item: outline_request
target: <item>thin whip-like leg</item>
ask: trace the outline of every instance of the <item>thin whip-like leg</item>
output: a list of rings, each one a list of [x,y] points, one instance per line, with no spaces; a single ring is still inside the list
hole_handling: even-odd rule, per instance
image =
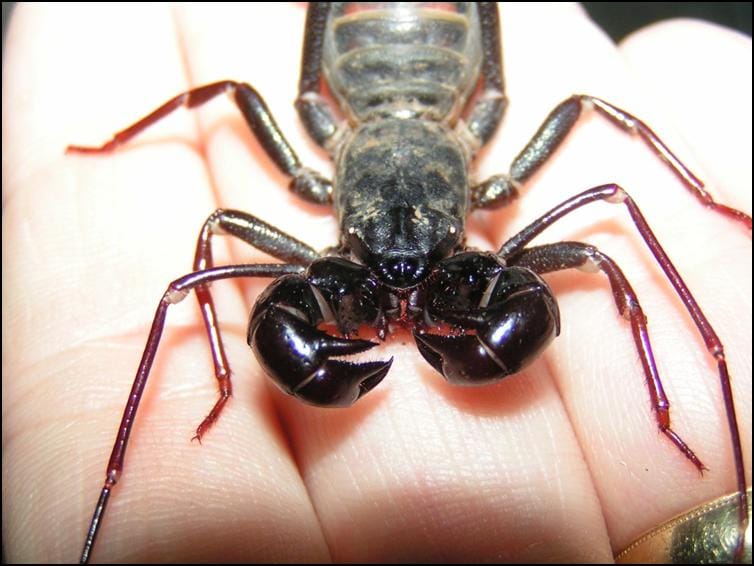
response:
[[[329,202],[332,189],[331,182],[301,165],[296,154],[279,129],[261,96],[249,84],[226,80],[195,88],[176,96],[148,115],[115,135],[111,140],[98,147],[69,146],[66,152],[90,154],[108,153],[121,146],[164,117],[182,107],[195,108],[224,93],[230,94],[244,117],[249,127],[267,154],[282,172],[291,178],[290,189],[308,201],[321,204]],[[310,247],[251,215],[239,211],[217,210],[205,222],[198,240],[193,267],[196,272],[214,267],[210,242],[213,233],[228,233],[285,262],[306,265],[319,255]],[[221,340],[213,301],[207,286],[198,286],[196,291],[210,346],[220,393],[220,397],[209,414],[197,428],[195,438],[200,440],[203,435],[216,420],[231,393],[230,370]]]
[[[647,327],[647,319],[642,309],[635,292],[620,268],[613,260],[592,246],[577,242],[562,242],[526,249],[511,260],[510,264],[529,268],[540,274],[572,268],[576,268],[586,271],[601,271],[607,276],[619,314],[630,322],[635,343],[643,368],[653,407],[659,428],[700,471],[707,469],[690,447],[670,428],[670,403],[665,393],[655,361]]]
[[[546,118],[532,139],[513,161],[507,174],[495,175],[472,188],[472,205],[476,208],[494,208],[505,205],[517,196],[520,185],[526,182],[554,153],[571,131],[585,109],[592,109],[628,133],[638,136],[653,152],[669,166],[689,191],[705,206],[725,216],[742,223],[751,231],[752,225],[751,216],[734,208],[716,202],[705,189],[702,181],[692,173],[686,165],[674,154],[648,125],[630,113],[599,98],[587,95],[580,94],[572,96],[559,104]]]
[[[80,563],[87,563],[94,545],[112,488],[117,482],[122,472],[126,450],[140,401],[143,393],[157,352],[165,322],[168,307],[184,299],[190,290],[207,285],[215,280],[243,277],[267,277],[274,278],[293,273],[303,273],[304,267],[297,265],[273,264],[260,264],[256,265],[235,265],[220,267],[192,273],[179,278],[170,283],[158,305],[146,344],[118,430],[117,436],[108,462],[103,486],[91,520],[80,559]]]
[[[551,210],[515,235],[500,248],[499,255],[507,261],[515,262],[517,257],[524,253],[526,245],[549,226],[567,214],[587,204],[600,200],[625,205],[639,233],[674,288],[698,329],[710,354],[714,357],[718,367],[718,374],[727,417],[736,474],[739,508],[739,535],[737,556],[741,556],[748,520],[745,470],[741,442],[734,404],[730,378],[723,345],[684,281],[655,236],[635,202],[622,188],[615,184],[608,184],[587,190],[567,200]]]
[[[302,166],[295,152],[277,125],[261,95],[249,84],[229,80],[225,80],[195,88],[175,96],[157,109],[127,128],[115,134],[111,140],[100,146],[92,147],[73,145],[67,147],[66,152],[88,154],[109,153],[121,146],[172,112],[182,107],[195,108],[224,93],[231,94],[233,100],[241,112],[247,124],[265,152],[280,170],[290,178],[289,189],[307,201],[319,204],[325,204],[331,202],[332,188],[331,182],[309,168]]]
[[[239,238],[254,247],[286,263],[304,266],[309,264],[320,255],[309,246],[250,214],[241,211],[217,209],[205,222],[198,238],[193,268],[196,272],[214,268],[211,243],[213,234],[227,234]],[[194,289],[198,300],[209,342],[219,391],[219,398],[209,413],[196,429],[195,438],[199,441],[217,419],[230,396],[232,392],[230,367],[224,350],[212,296],[208,284],[201,284]]]
[[[119,430],[118,437],[109,462],[104,486],[92,520],[81,558],[82,562],[87,562],[109,494],[119,475],[134,416],[158,345],[168,305],[184,290],[195,289],[209,342],[220,393],[217,401],[208,415],[197,428],[195,438],[199,439],[217,419],[231,393],[230,370],[221,339],[213,300],[209,290],[209,282],[220,278],[254,276],[276,277],[288,273],[297,273],[318,256],[315,250],[251,215],[237,211],[217,210],[206,221],[198,239],[194,262],[195,274],[174,281],[158,307],[147,344]],[[173,97],[157,109],[125,129],[115,134],[111,140],[99,146],[91,147],[72,145],[67,148],[67,153],[92,154],[110,153],[180,107],[195,108],[224,93],[230,94],[258,142],[280,171],[290,178],[289,189],[311,203],[329,204],[332,193],[332,183],[315,172],[301,165],[296,154],[280,130],[259,93],[249,84],[226,80],[195,88]],[[228,268],[213,268],[211,236],[220,233],[231,234],[290,265],[237,266]]]

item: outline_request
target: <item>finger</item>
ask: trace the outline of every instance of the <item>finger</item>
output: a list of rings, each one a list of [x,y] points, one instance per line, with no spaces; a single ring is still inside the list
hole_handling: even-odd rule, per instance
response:
[[[594,243],[618,261],[636,289],[650,320],[650,330],[668,394],[674,404],[674,425],[692,446],[722,464],[716,477],[706,474],[702,484],[694,468],[657,434],[639,364],[627,326],[617,316],[607,285],[597,276],[563,274],[549,278],[559,296],[564,327],[563,336],[552,346],[550,360],[568,411],[590,467],[604,507],[613,545],[617,551],[641,532],[704,499],[722,493],[732,480],[731,468],[718,449],[727,434],[720,414],[714,367],[695,330],[646,253],[646,248],[625,212],[616,207],[593,205],[550,228],[537,242],[577,239]],[[672,174],[644,146],[598,118],[584,118],[548,165],[531,180],[518,207],[493,215],[490,224],[506,236],[567,197],[588,187],[616,181],[632,193],[693,291],[710,272],[695,271],[702,261],[690,253],[688,234],[716,242],[715,264],[731,251],[729,241],[713,239],[699,228],[709,214],[687,195]],[[654,124],[661,111],[655,110],[626,73],[619,55],[597,31],[572,26],[572,20],[542,21],[539,34],[519,49],[532,55],[519,82],[528,83],[522,114],[543,91],[556,97],[551,106],[574,92],[586,92],[612,101]],[[712,218],[713,234],[727,230],[738,247],[747,243],[738,228]],[[656,129],[674,150],[680,137],[660,127]],[[515,66],[508,64],[513,125]],[[725,316],[714,318],[715,304],[704,307],[718,324]],[[731,371],[747,376],[746,363]],[[681,401],[685,396],[694,399],[685,409]],[[729,301],[737,303],[738,294],[734,289]],[[518,148],[507,155],[506,163],[524,143],[519,142]],[[548,37],[549,42],[535,42],[536,37]],[[684,213],[696,207],[690,220]],[[688,359],[702,360],[690,366]],[[539,123],[534,120],[530,135]],[[496,156],[496,145],[489,152]]]
[[[16,235],[7,283],[19,299],[3,312],[14,322],[19,355],[5,361],[15,378],[8,387],[9,437],[19,439],[7,452],[15,466],[6,475],[18,496],[12,509],[20,519],[8,545],[9,553],[26,559],[69,560],[77,554],[104,473],[105,462],[157,301],[169,280],[190,270],[194,241],[202,221],[216,206],[197,141],[193,118],[177,116],[143,137],[130,150],[102,158],[62,157],[66,143],[97,143],[188,86],[170,11],[158,7],[55,12],[30,8],[18,11],[15,63],[16,77],[38,77],[46,88],[32,88],[32,104],[16,113],[15,131],[22,147],[40,150],[33,157],[16,153],[11,170],[26,173],[15,178],[4,211],[4,229]],[[303,493],[283,444],[275,435],[271,412],[262,410],[226,425],[253,431],[241,442],[226,445],[226,459],[249,460],[253,450],[257,465],[266,465],[276,488],[250,489],[246,501],[222,491],[229,483],[227,470],[198,485],[193,475],[213,460],[189,442],[193,429],[209,409],[217,392],[201,326],[189,305],[170,309],[169,324],[184,331],[166,333],[153,375],[134,434],[125,474],[117,489],[101,534],[101,552],[94,559],[135,560],[154,554],[197,557],[199,549],[212,555],[225,546],[238,553],[228,539],[268,550],[270,559],[283,555],[303,557],[317,544],[302,536],[301,555],[287,541],[270,545],[270,539],[205,527],[215,513],[232,512],[251,505],[275,511],[284,532],[299,533],[301,523],[278,513],[286,500],[299,505]],[[243,305],[232,291],[219,294],[218,308],[239,314],[227,350],[245,352]],[[24,38],[46,37],[61,48],[40,54]],[[241,387],[241,396],[264,408],[265,390]],[[73,535],[54,540],[47,533],[65,531],[54,522],[77,526]],[[8,99],[24,101],[23,80],[16,80]],[[200,514],[192,513],[199,490],[211,504]],[[40,506],[26,507],[30,493],[39,493]],[[186,529],[194,529],[193,544],[186,544]],[[152,505],[167,511],[155,517]],[[246,374],[242,361],[233,368]],[[69,89],[55,89],[60,84],[76,85]],[[64,69],[65,81],[54,75]],[[234,477],[248,478],[248,470]]]
[[[149,320],[157,293],[140,283],[151,275],[158,258],[145,262],[141,257],[143,231],[128,229],[145,202],[160,206],[159,179],[148,172],[160,170],[132,157],[104,167],[67,160],[62,153],[77,131],[84,137],[93,120],[102,124],[104,115],[113,114],[113,106],[101,98],[100,113],[87,114],[81,94],[95,90],[88,86],[124,67],[103,54],[112,40],[125,41],[94,27],[95,37],[70,32],[89,16],[100,18],[98,13],[22,7],[15,13],[9,44],[10,104],[19,111],[13,113],[9,127],[18,142],[8,155],[12,171],[24,172],[9,183],[3,224],[15,243],[7,281],[15,300],[5,312],[14,323],[14,333],[19,345],[6,363],[14,378],[8,385],[11,434],[23,439],[13,446],[9,478],[22,521],[12,522],[20,528],[10,537],[9,552],[28,559],[69,560],[76,556],[83,527],[83,510],[78,498],[88,478],[93,499],[104,472],[104,461],[128,387],[126,374],[115,405],[116,389],[109,380],[113,368],[121,368],[131,346],[135,362],[139,346],[128,341],[139,320]],[[164,36],[154,32],[164,28],[165,14],[158,11],[145,24],[144,52],[153,52],[157,66],[165,67],[164,80],[177,82],[180,74],[170,75],[171,52]],[[49,532],[60,532],[54,521],[80,526],[62,541],[48,536]],[[31,38],[44,37],[59,48],[40,50]],[[39,506],[26,507],[30,493],[39,493]],[[73,112],[80,118],[81,130],[76,130]],[[28,76],[39,83],[29,89]],[[188,180],[179,177],[170,180],[179,184]],[[124,102],[115,95],[112,104]],[[81,85],[69,89],[60,85]]]
[[[663,108],[663,116],[682,137],[691,159],[713,195],[721,201],[746,211],[751,211],[751,65],[751,39],[721,27],[694,21],[676,21],[648,27],[630,36],[621,46],[621,51],[631,66],[632,71]],[[751,259],[751,239],[728,223],[715,218],[708,218],[689,210],[703,229],[689,231],[680,250],[693,280],[693,292],[705,311],[713,317],[712,321],[726,349],[733,381],[733,389],[747,474],[751,473]],[[707,374],[706,385],[693,387],[687,397],[716,416],[715,427],[705,430],[710,417],[699,414],[692,424],[701,438],[714,438],[713,446],[705,457],[715,465],[707,464],[719,477],[720,493],[734,491],[731,449],[725,424],[726,415],[718,387]]]

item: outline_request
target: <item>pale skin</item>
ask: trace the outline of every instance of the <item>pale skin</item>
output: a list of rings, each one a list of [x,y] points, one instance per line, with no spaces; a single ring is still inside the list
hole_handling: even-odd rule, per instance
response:
[[[590,205],[542,235],[537,244],[565,239],[593,242],[620,264],[642,300],[677,431],[710,469],[703,476],[658,432],[628,326],[616,313],[605,278],[572,271],[548,277],[560,302],[563,332],[541,359],[519,375],[481,389],[453,389],[421,359],[409,335],[400,332],[376,350],[375,359],[396,358],[382,385],[349,410],[306,407],[270,385],[244,342],[248,311],[267,280],[216,284],[213,288],[233,373],[234,397],[201,445],[189,439],[217,396],[210,356],[194,298],[170,309],[168,325],[132,436],[123,477],[116,487],[93,558],[97,561],[606,561],[643,532],[686,509],[734,490],[733,464],[714,365],[695,329],[620,206]],[[304,16],[301,4],[174,10],[161,6],[19,6],[11,25],[4,69],[3,152],[3,538],[7,561],[73,561],[78,557],[116,430],[155,307],[168,282],[190,270],[196,236],[205,218],[218,206],[245,209],[321,250],[337,241],[336,223],[327,209],[303,204],[292,196],[227,99],[220,98],[196,113],[182,111],[110,156],[65,156],[66,144],[96,145],[184,89],[225,78],[249,81],[262,93],[303,162],[329,175],[331,165],[304,135],[293,110]],[[477,163],[479,178],[503,170],[555,104],[575,91],[598,95],[644,118],[726,204],[751,212],[751,40],[699,22],[678,21],[643,30],[615,49],[575,5],[502,7],[503,43],[510,108],[502,128]],[[475,213],[467,227],[470,244],[490,250],[560,201],[593,185],[617,181],[634,197],[720,336],[728,354],[749,482],[751,467],[751,236],[742,226],[706,211],[647,149],[600,119],[585,118],[549,165],[527,185],[519,202],[502,211]],[[216,264],[270,261],[248,246],[216,238]]]

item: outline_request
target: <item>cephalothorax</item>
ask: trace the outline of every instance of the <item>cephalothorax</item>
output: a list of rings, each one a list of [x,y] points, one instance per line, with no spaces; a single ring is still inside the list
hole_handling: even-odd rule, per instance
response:
[[[701,470],[704,464],[670,427],[669,408],[653,358],[644,315],[632,287],[614,261],[593,246],[573,241],[527,247],[531,240],[563,215],[599,199],[624,205],[645,242],[683,301],[718,363],[728,412],[742,512],[739,526],[747,524],[744,469],[722,345],[628,193],[613,183],[592,188],[556,206],[493,252],[469,250],[465,243],[465,218],[474,209],[501,207],[516,198],[519,186],[536,172],[568,134],[584,109],[593,109],[623,129],[639,136],[664,160],[705,205],[752,228],[750,216],[714,202],[698,180],[642,121],[605,101],[588,95],[574,95],[557,106],[506,172],[473,185],[468,174],[475,153],[493,136],[506,108],[496,3],[312,3],[309,8],[297,108],[302,122],[315,142],[330,153],[336,165],[332,181],[303,166],[274,121],[260,95],[248,84],[225,80],[182,93],[99,148],[69,147],[68,152],[104,153],[116,148],[176,108],[197,106],[222,93],[230,93],[259,142],[277,167],[291,178],[290,189],[309,202],[332,205],[340,223],[340,240],[323,254],[250,214],[234,210],[217,210],[206,220],[198,239],[193,272],[172,282],[161,300],[108,466],[105,482],[81,558],[88,561],[109,494],[121,471],[133,419],[159,344],[168,306],[195,292],[203,311],[221,396],[195,434],[200,438],[220,414],[230,394],[230,370],[223,347],[209,285],[214,280],[236,277],[275,277],[275,281],[258,298],[248,326],[248,341],[263,369],[282,390],[316,406],[349,406],[377,386],[389,371],[392,360],[356,362],[348,358],[373,347],[376,342],[359,338],[359,330],[368,325],[383,340],[398,324],[412,331],[421,355],[450,382],[466,386],[494,382],[525,367],[560,332],[558,305],[541,274],[573,267],[601,271],[608,277],[618,310],[630,323],[661,431]],[[210,244],[215,234],[232,235],[284,262],[214,267]]]

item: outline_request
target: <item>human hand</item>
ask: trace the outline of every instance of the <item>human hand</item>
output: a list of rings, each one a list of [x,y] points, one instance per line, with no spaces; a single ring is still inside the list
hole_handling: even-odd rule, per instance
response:
[[[557,223],[541,240],[579,239],[594,243],[619,262],[642,300],[672,410],[674,426],[710,469],[703,477],[657,430],[628,326],[618,316],[603,276],[566,272],[549,277],[560,303],[564,332],[536,364],[495,386],[461,390],[446,384],[418,354],[408,334],[391,337],[374,356],[396,359],[386,381],[350,410],[306,407],[271,387],[244,344],[248,312],[266,281],[215,284],[213,288],[234,376],[234,397],[201,446],[188,441],[217,396],[202,322],[191,299],[173,308],[134,430],[122,479],[114,491],[93,558],[97,561],[606,561],[643,532],[689,507],[733,490],[732,462],[715,367],[685,312],[620,207],[602,206]],[[68,143],[95,145],[186,88],[224,78],[248,80],[260,91],[304,163],[329,173],[331,167],[298,126],[291,103],[295,95],[304,15],[302,7],[286,4],[170,9],[163,6],[88,6],[19,6],[8,38],[4,98],[4,203],[3,433],[4,539],[9,561],[66,561],[78,556],[116,430],[157,302],[169,281],[189,271],[201,222],[218,206],[241,207],[320,249],[336,242],[336,224],[328,212],[300,203],[250,135],[233,105],[219,100],[194,113],[180,112],[110,156],[64,156]],[[502,9],[506,81],[511,104],[501,130],[479,159],[480,177],[504,170],[554,105],[575,91],[601,96],[647,120],[710,186],[724,203],[751,211],[751,134],[730,134],[730,124],[750,129],[750,83],[715,66],[752,52],[750,41],[711,26],[681,21],[645,30],[617,52],[575,5],[510,6]],[[723,340],[730,363],[748,473],[751,465],[751,239],[740,227],[704,210],[650,152],[601,119],[584,119],[559,153],[527,186],[519,202],[497,213],[478,212],[469,223],[470,244],[491,250],[551,207],[588,187],[614,181],[630,191]],[[216,264],[269,261],[262,253],[216,238]],[[621,54],[665,96],[673,117],[627,73]],[[700,34],[709,63],[691,51]],[[680,50],[669,69],[660,51]],[[686,56],[692,70],[672,76]]]

